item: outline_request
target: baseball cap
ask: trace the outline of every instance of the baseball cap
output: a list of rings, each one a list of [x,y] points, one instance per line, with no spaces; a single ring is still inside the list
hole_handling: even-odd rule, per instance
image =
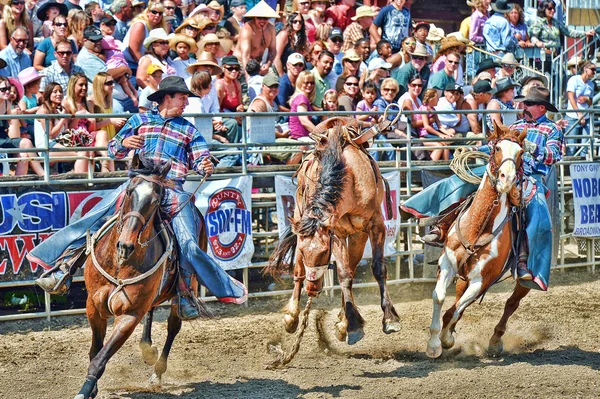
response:
[[[393,65],[380,58],[381,57],[376,57],[370,61],[368,65],[368,69],[369,71],[373,71],[380,68],[387,69],[391,69]]]
[[[97,41],[103,38],[103,35],[100,29],[94,26],[87,26],[84,30],[83,34],[84,38],[89,40],[96,41]]]
[[[486,80],[478,80],[474,85],[472,91],[477,94],[482,93],[487,93],[491,94],[495,93],[495,91],[491,86],[491,85],[490,81]]]
[[[163,72],[163,71],[162,67],[156,64],[150,64],[147,69],[147,74],[150,75],[151,75],[157,71],[159,71]]]
[[[336,27],[331,30],[329,35],[329,39],[331,39],[335,37],[343,38],[343,33],[341,29],[337,27]]]
[[[100,20],[100,24],[108,24],[106,25],[112,24],[116,24],[116,20],[113,18],[107,15],[106,15]]]
[[[275,85],[279,85],[279,78],[273,74],[272,73],[268,73],[263,79],[262,84],[267,86],[270,87]]]
[[[293,65],[297,65],[299,63],[305,64],[305,61],[303,56],[299,53],[293,53],[289,55],[287,59],[287,63],[289,63]]]
[[[462,86],[455,83],[450,82],[446,84],[445,89],[447,91],[458,91],[462,93],[463,93],[463,90]]]

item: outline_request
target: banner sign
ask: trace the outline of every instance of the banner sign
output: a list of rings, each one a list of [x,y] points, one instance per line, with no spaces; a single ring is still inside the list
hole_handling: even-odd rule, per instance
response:
[[[385,202],[381,205],[386,227],[386,235],[384,253],[387,256],[391,255],[396,252],[395,245],[396,237],[398,233],[400,225],[400,216],[398,210],[398,206],[400,199],[400,173],[397,171],[382,175],[388,182],[390,187],[391,205],[393,214],[391,219],[387,219],[387,213],[385,209]],[[293,217],[295,205],[296,179],[284,176],[275,176],[276,200],[276,204],[280,237],[290,226],[289,218]],[[364,251],[363,258],[372,258],[372,251],[369,239]]]
[[[600,164],[588,163],[590,164],[570,164],[570,171],[572,180],[575,218],[575,223],[573,235],[581,237],[600,237]]]
[[[252,232],[252,217],[251,200],[252,178],[248,176],[236,178],[206,182],[196,195],[195,204],[204,216],[209,243],[207,252],[224,270],[230,270],[244,268],[250,266],[254,251]],[[189,181],[184,184],[184,189],[189,192],[194,192],[199,182]]]
[[[22,281],[35,279],[44,270],[38,264],[29,262],[25,257],[35,246],[49,237],[58,230],[82,217],[108,193],[113,190],[83,191],[68,192],[64,191],[53,192],[43,191],[36,188],[27,187],[22,189],[12,190],[8,193],[0,195],[0,204],[2,215],[0,226],[0,281]]]

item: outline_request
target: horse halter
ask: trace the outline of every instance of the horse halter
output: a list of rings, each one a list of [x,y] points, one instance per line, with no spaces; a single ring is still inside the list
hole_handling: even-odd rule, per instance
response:
[[[304,265],[305,269],[305,276],[307,281],[313,282],[317,281],[324,275],[325,271],[332,267],[331,258],[333,254],[333,248],[334,233],[331,228],[329,231],[329,236],[330,240],[327,261],[327,263],[323,265],[313,266],[308,266]]]
[[[495,140],[490,143],[492,150],[490,154],[490,158],[489,163],[490,168],[487,171],[488,176],[493,187],[496,187],[498,180],[498,176],[500,169],[504,163],[508,162],[512,162],[515,166],[517,172],[515,177],[517,181],[521,181],[523,174],[523,165],[522,161],[518,166],[514,158],[507,157],[498,164],[496,164],[495,160],[496,148],[496,144],[501,141],[507,140],[517,144],[521,146],[517,139],[513,137],[509,138],[504,138]]]

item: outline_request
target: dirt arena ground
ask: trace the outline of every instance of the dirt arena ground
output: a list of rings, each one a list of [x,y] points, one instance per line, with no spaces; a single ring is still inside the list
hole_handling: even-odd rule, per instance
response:
[[[553,273],[551,290],[547,293],[534,292],[522,302],[521,307],[511,320],[505,339],[505,353],[497,358],[487,358],[485,349],[514,283],[505,282],[494,288],[484,301],[469,308],[458,326],[456,346],[437,360],[429,360],[424,353],[431,314],[430,285],[417,284],[392,287],[392,295],[402,319],[403,329],[399,334],[386,336],[380,330],[381,313],[374,290],[360,290],[356,299],[367,322],[365,339],[352,347],[336,341],[332,332],[339,299],[321,296],[314,303],[312,316],[299,353],[289,366],[274,371],[264,369],[262,365],[274,357],[268,350],[269,343],[281,342],[287,350],[294,339],[283,332],[280,309],[286,298],[253,301],[249,307],[214,305],[209,306],[220,316],[214,320],[186,323],[174,345],[162,389],[152,390],[147,386],[151,368],[143,363],[137,344],[141,335],[141,327],[110,362],[99,384],[99,398],[163,399],[176,398],[430,398],[599,398],[600,391],[600,279],[584,270]],[[85,317],[58,317],[49,324],[44,320],[26,321],[0,324],[0,398],[32,398],[37,399],[72,398],[79,390],[87,370],[90,333]],[[166,335],[166,311],[160,310],[154,326],[154,341],[161,345]],[[321,341],[317,338],[316,319],[320,319],[326,334]]]

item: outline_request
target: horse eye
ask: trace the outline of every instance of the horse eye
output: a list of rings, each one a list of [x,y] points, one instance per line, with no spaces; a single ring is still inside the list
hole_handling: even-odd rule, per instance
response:
[[[501,151],[501,148],[499,146],[495,146],[495,150],[497,151]]]

